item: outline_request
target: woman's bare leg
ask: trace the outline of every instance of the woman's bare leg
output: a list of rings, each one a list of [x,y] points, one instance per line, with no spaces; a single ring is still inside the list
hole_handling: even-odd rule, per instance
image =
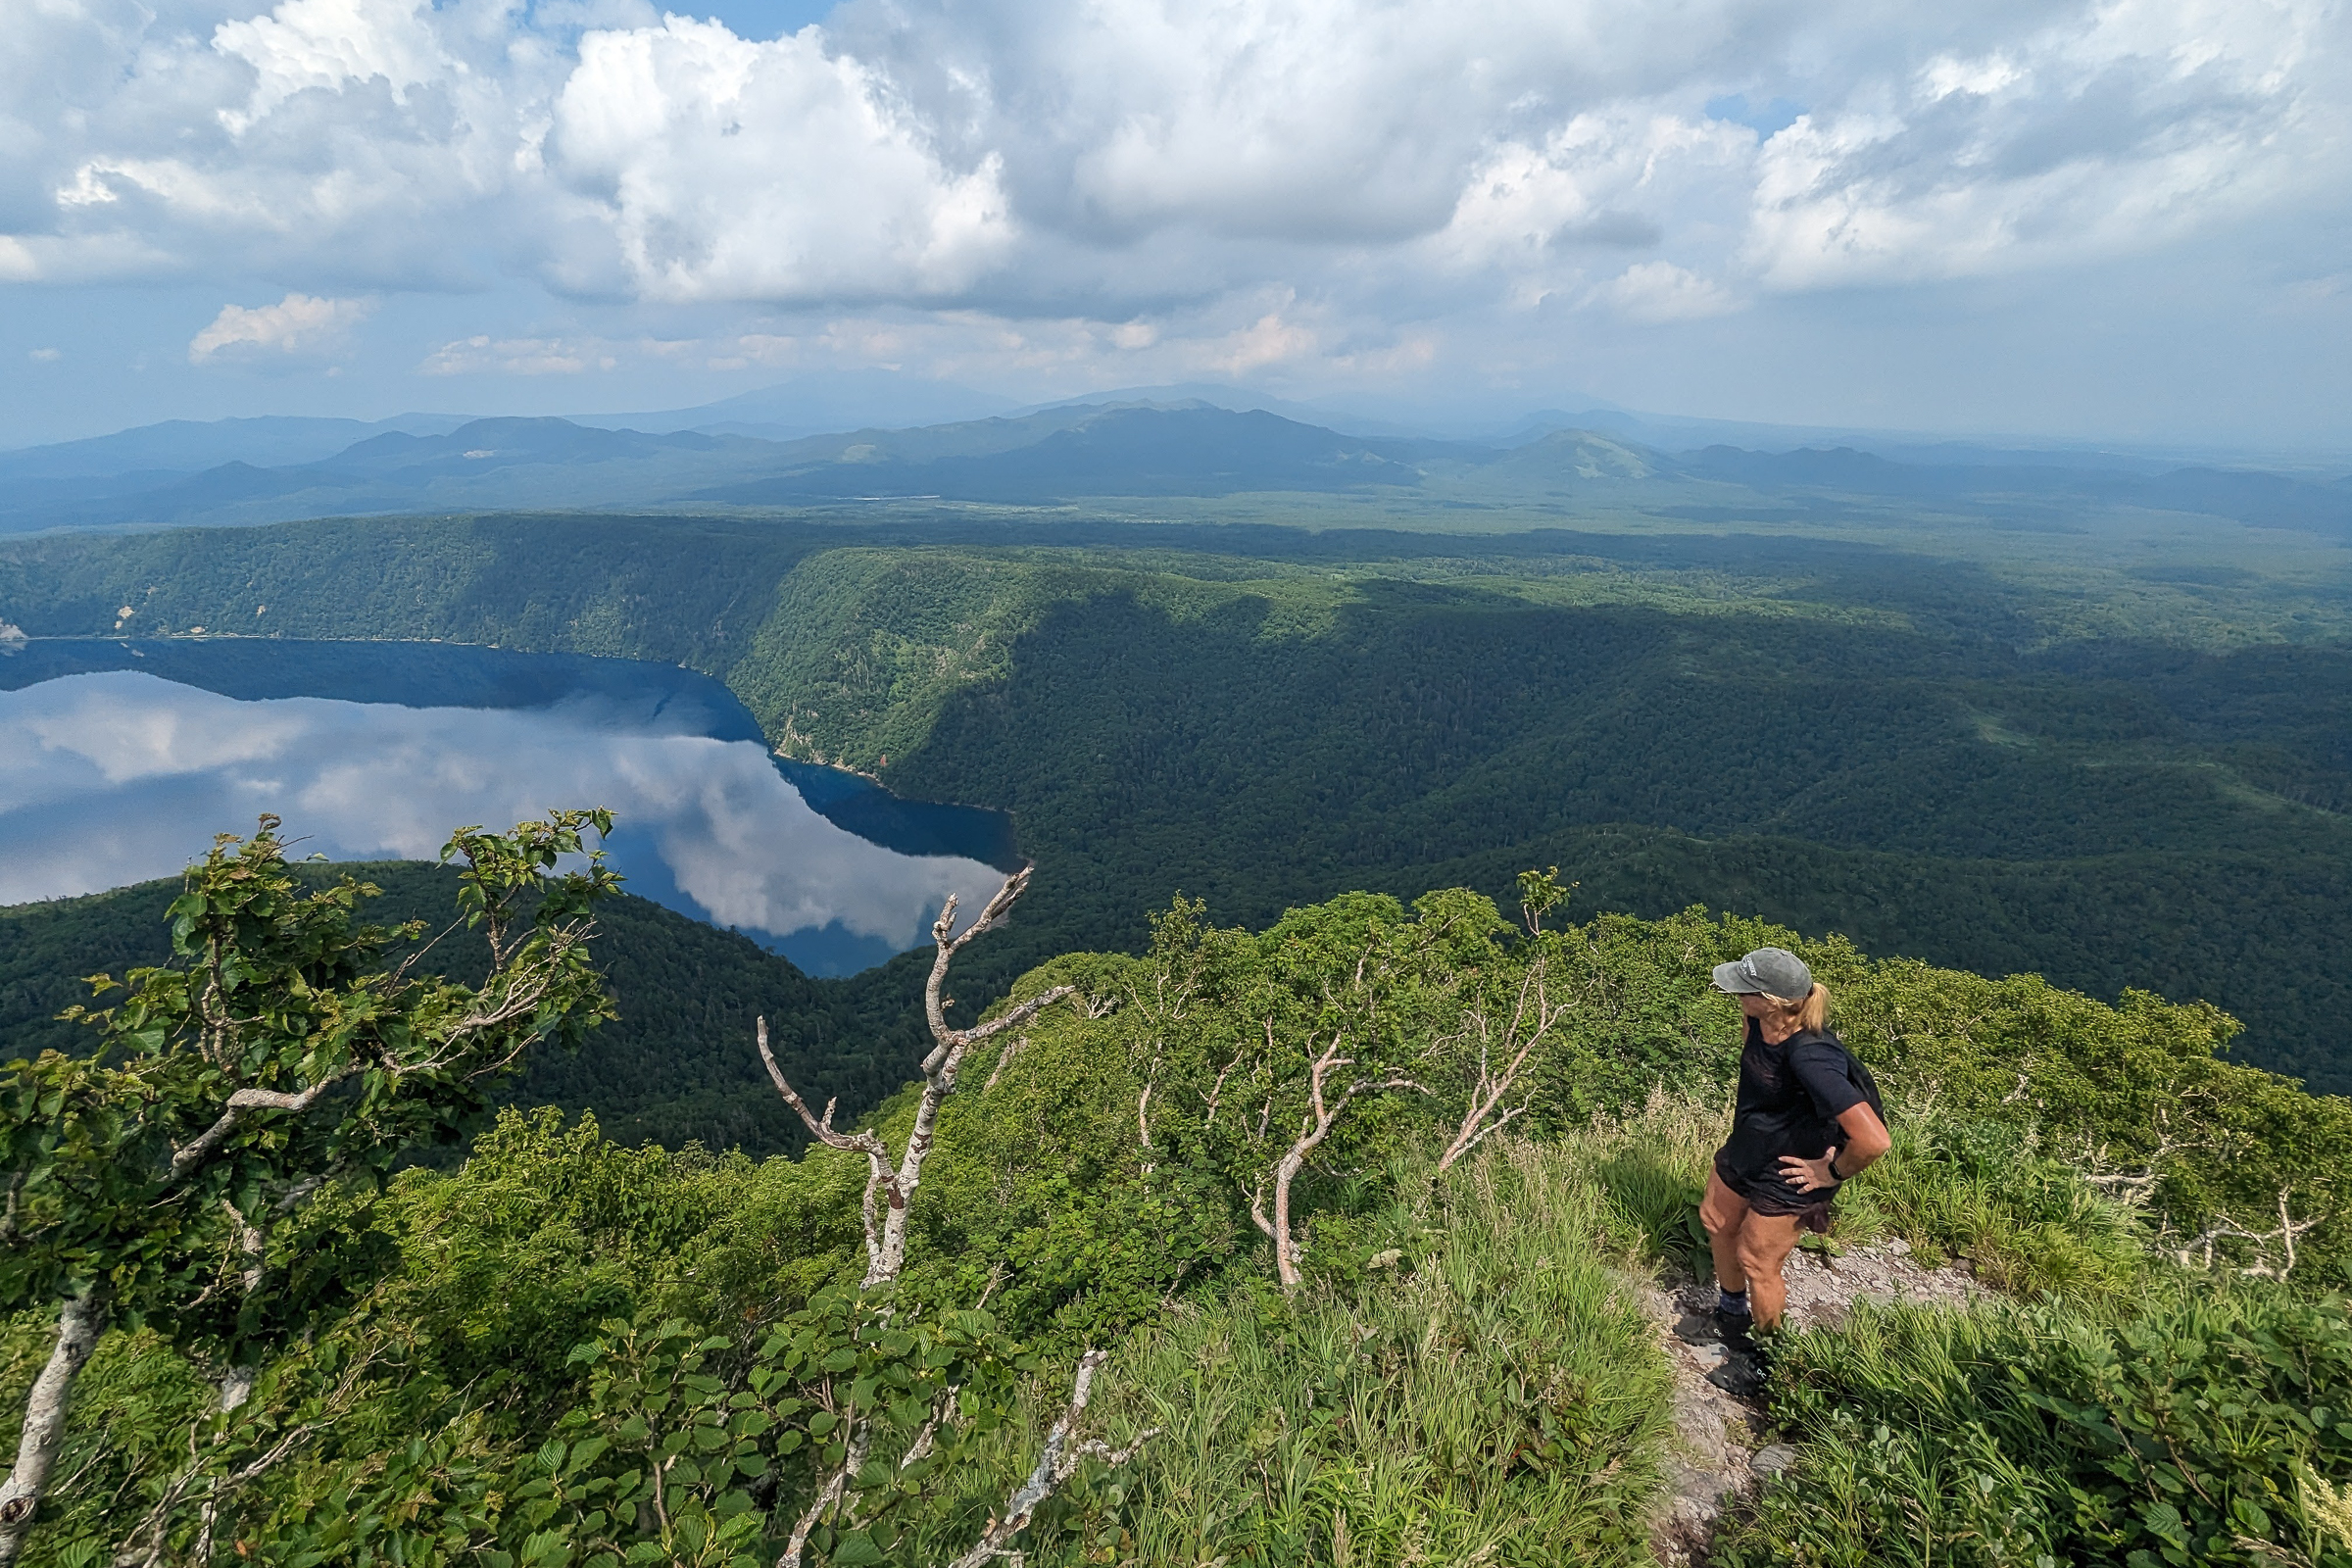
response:
[[[1747,1289],[1748,1277],[1742,1260],[1741,1242],[1744,1226],[1751,1216],[1749,1205],[1710,1170],[1700,1211],[1702,1224],[1708,1234],[1719,1289],[1736,1293]]]
[[[1796,1215],[1764,1215],[1750,1211],[1739,1231],[1736,1243],[1737,1262],[1747,1285],[1753,1323],[1758,1328],[1771,1328],[1779,1322],[1785,1309],[1787,1292],[1782,1273],[1787,1257],[1796,1245],[1802,1222]]]

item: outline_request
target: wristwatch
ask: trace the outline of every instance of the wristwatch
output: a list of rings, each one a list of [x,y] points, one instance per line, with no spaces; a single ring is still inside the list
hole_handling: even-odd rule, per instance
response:
[[[1838,1171],[1836,1161],[1838,1154],[1843,1151],[1832,1152],[1826,1162],[1827,1173],[1834,1184],[1841,1184],[1846,1178]]]

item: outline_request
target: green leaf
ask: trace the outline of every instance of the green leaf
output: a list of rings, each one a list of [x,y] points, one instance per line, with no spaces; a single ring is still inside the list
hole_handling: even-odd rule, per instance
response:
[[[843,1568],[865,1568],[870,1565],[883,1563],[886,1559],[885,1554],[864,1530],[844,1532],[835,1544],[829,1559]]]

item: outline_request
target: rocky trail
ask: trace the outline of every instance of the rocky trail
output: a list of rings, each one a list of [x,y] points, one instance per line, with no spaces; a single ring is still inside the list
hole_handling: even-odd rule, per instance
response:
[[[1677,1567],[1702,1559],[1719,1518],[1752,1492],[1761,1481],[1794,1464],[1798,1450],[1787,1442],[1770,1441],[1770,1422],[1759,1402],[1729,1391],[1709,1376],[1723,1373],[1733,1356],[1717,1340],[1711,1319],[1716,1290],[1709,1279],[1681,1279],[1643,1287],[1642,1300],[1672,1363],[1678,1450],[1651,1541],[1659,1562]],[[1797,1329],[1834,1326],[1855,1302],[1906,1301],[1961,1305],[1987,1294],[1963,1261],[1932,1269],[1918,1263],[1900,1241],[1848,1249],[1836,1255],[1799,1249],[1786,1266],[1789,1325]]]

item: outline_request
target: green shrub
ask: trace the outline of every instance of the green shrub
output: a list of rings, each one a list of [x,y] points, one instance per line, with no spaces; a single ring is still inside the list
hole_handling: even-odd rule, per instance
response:
[[[2147,1228],[2138,1214],[2087,1183],[2079,1171],[2038,1152],[2028,1130],[2007,1122],[1973,1121],[1935,1113],[1895,1119],[1893,1150],[1840,1197],[1841,1220],[1855,1237],[1897,1235],[1912,1244],[1931,1266],[1952,1256],[1968,1258],[1979,1280],[2014,1295],[2107,1298],[2132,1288],[2149,1265],[2143,1248]]]
[[[1804,1443],[1798,1469],[1766,1489],[1754,1516],[1724,1547],[1725,1568],[1769,1564],[2115,1564],[2130,1568],[2174,1564],[2352,1564],[2352,1544],[2330,1520],[2331,1485],[2352,1471],[2352,1326],[2340,1301],[2298,1301],[2275,1290],[2220,1291],[2180,1287],[2115,1322],[2061,1305],[1859,1310],[1838,1330],[1790,1336],[1773,1371],[1773,1415]]]

